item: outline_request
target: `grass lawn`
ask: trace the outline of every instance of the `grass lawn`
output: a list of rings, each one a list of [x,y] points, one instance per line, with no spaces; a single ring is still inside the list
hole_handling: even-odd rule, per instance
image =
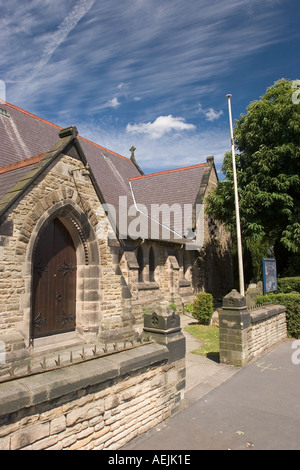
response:
[[[216,361],[219,361],[219,329],[216,325],[211,325],[205,326],[207,325],[194,324],[196,325],[189,325],[184,329],[200,340],[205,343],[201,347],[195,350],[191,351],[192,353],[207,356],[207,357]]]

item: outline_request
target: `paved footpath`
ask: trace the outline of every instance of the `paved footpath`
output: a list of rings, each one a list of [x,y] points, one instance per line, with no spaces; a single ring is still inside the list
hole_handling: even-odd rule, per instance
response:
[[[136,438],[126,445],[122,450],[281,450],[300,450],[300,364],[296,364],[300,358],[300,345],[292,340],[286,340],[258,359],[241,369],[222,365],[200,356],[191,355],[192,338],[187,338],[187,388],[185,402],[183,411],[143,435]],[[187,319],[182,320],[183,327]],[[294,344],[299,349],[292,349]]]

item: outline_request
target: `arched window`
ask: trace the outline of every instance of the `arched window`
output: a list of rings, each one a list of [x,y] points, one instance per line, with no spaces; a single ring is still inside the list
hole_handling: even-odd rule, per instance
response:
[[[149,254],[149,282],[154,282],[155,280],[154,276],[155,268],[155,260],[154,251],[152,247],[150,247]]]
[[[190,252],[184,250],[183,253],[183,280],[186,282],[190,283],[191,281],[191,261]]]
[[[143,275],[144,263],[144,259],[143,250],[141,246],[140,246],[137,251],[137,261],[139,266],[138,275],[138,282],[143,282]]]
[[[188,258],[186,250],[185,252],[184,250],[182,254],[183,256],[183,275],[184,279],[186,277],[189,266]]]

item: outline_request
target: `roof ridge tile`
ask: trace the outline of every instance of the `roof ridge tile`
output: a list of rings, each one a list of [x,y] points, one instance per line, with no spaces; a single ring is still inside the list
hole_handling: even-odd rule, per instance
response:
[[[0,174],[2,174],[18,169],[38,163],[46,154],[47,153],[43,153],[36,155],[23,160],[6,165],[2,167],[0,167]]]
[[[182,167],[174,169],[164,170],[165,171],[156,172],[144,175],[142,175],[130,178],[130,181],[147,178],[147,177],[151,177],[161,175],[168,174],[176,172],[189,170],[198,168],[206,166],[206,163],[200,163],[202,164],[191,165],[193,166]]]

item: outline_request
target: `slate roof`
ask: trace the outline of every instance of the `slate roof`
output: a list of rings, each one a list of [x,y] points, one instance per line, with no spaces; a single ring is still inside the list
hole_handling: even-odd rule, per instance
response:
[[[130,179],[131,186],[135,201],[137,205],[144,205],[147,210],[147,214],[158,222],[166,224],[178,235],[184,235],[187,228],[184,223],[184,217],[190,213],[192,216],[192,207],[195,204],[206,166],[206,163],[165,171],[147,175],[135,177]],[[193,229],[191,221],[189,228]]]
[[[119,198],[126,195],[127,207],[144,204],[151,214],[151,204],[166,204],[170,206],[174,204],[195,204],[199,190],[203,182],[207,164],[202,164],[148,175],[144,175],[131,159],[118,154],[88,140],[81,136],[77,136],[78,141],[92,172],[93,177],[100,190],[105,202],[116,208],[118,218]],[[42,169],[45,162],[45,158],[49,160],[55,153],[49,151],[54,149],[59,139],[59,133],[62,128],[28,112],[8,103],[0,102],[0,204],[3,208],[8,193],[20,181],[26,181],[27,173],[32,174]],[[182,231],[172,218],[170,225],[170,232],[163,238],[172,240],[172,233],[177,230]],[[44,156],[48,153],[48,157]]]
[[[5,166],[48,151],[57,141],[60,127],[54,124],[50,123],[8,103],[0,102],[0,140],[1,144],[0,153],[0,167]],[[1,110],[3,110],[7,113],[4,115]]]
[[[0,168],[0,201],[8,192],[8,191],[16,185],[18,181],[22,179],[45,154],[41,154],[15,163],[10,164]]]
[[[2,102],[0,105],[0,167],[2,167],[31,157],[49,151],[59,139],[58,135],[61,127],[38,117],[11,104]],[[107,202],[113,202],[116,198],[116,194],[127,194],[130,198],[130,192],[128,182],[128,178],[140,175],[140,173],[130,159],[120,155],[88,140],[78,135],[78,139],[95,176],[105,195]],[[1,114],[1,108],[5,111],[6,115]]]

